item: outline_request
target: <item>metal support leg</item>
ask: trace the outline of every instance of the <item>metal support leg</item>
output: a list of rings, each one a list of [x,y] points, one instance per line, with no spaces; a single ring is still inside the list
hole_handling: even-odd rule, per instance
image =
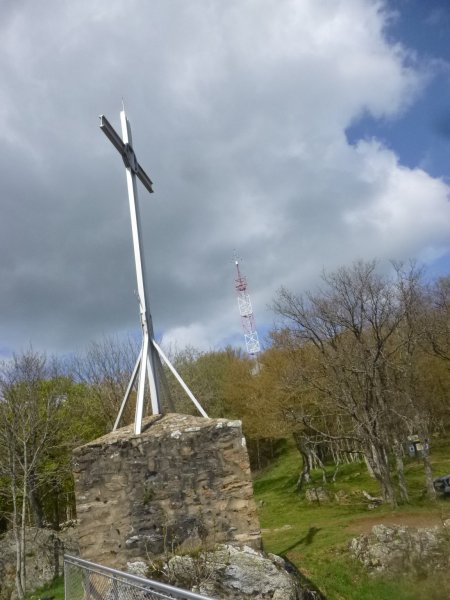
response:
[[[139,354],[134,368],[132,374],[131,378],[126,391],[117,417],[114,425],[113,430],[114,431],[116,430],[122,417],[123,411],[131,393],[131,391],[135,382],[141,361],[142,357],[142,346]]]
[[[207,414],[202,407],[193,394],[169,360],[155,340],[152,340],[153,345],[156,349],[161,357],[186,393],[199,411],[203,417],[209,418]]]
[[[161,407],[159,404],[160,400],[160,390],[158,385],[158,381],[156,376],[155,369],[152,369],[152,362],[149,355],[147,358],[147,368],[148,378],[150,393],[150,397],[152,412],[153,415],[161,413]]]
[[[148,356],[148,349],[149,341],[147,332],[144,336],[142,350],[142,356],[143,358],[140,364],[140,367],[138,383],[138,388],[136,404],[134,433],[138,436],[141,432],[143,412],[145,384],[147,367],[147,361],[144,357]]]

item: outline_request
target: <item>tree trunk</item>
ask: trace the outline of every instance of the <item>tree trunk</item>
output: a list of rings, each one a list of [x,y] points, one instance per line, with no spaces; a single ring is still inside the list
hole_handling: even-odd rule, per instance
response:
[[[316,465],[316,468],[320,468],[322,471],[322,479],[324,484],[328,484],[327,483],[326,471],[323,463],[321,459],[318,455],[314,450],[311,450],[310,455],[313,459]]]
[[[402,448],[398,440],[395,440],[394,445],[394,452],[396,464],[396,469],[401,499],[405,502],[409,502],[409,496],[407,488],[406,480],[404,474],[404,466],[402,452]]]
[[[30,474],[29,483],[29,489],[28,494],[33,522],[36,527],[41,528],[43,527],[43,511],[42,506],[36,491],[36,477],[34,472]]]
[[[256,441],[257,460],[257,469],[260,470],[261,468],[261,464],[260,449],[260,445],[259,438],[257,438]]]
[[[53,507],[53,527],[55,531],[59,531],[60,529],[60,509],[59,494],[59,490],[57,486],[55,486],[53,494],[53,500],[54,498]]]
[[[397,508],[397,503],[394,488],[392,484],[388,459],[384,447],[379,443],[372,441],[370,449],[371,458],[370,462],[375,476],[380,485],[381,495],[384,501],[389,503],[393,508]]]
[[[423,453],[423,460],[425,477],[427,496],[430,500],[435,501],[436,499],[436,492],[433,483],[433,476],[430,458],[429,455],[429,451],[424,448]]]
[[[308,483],[310,480],[310,476],[311,462],[309,452],[303,436],[298,432],[293,432],[293,437],[297,448],[302,458],[303,465],[302,470],[299,475],[295,488],[297,492],[300,492],[304,483]]]
[[[21,529],[21,548],[20,575],[22,588],[25,593],[26,591],[26,516],[28,485],[27,477],[28,473],[27,449],[24,443],[24,475],[23,479],[22,502]]]
[[[374,479],[377,479],[376,474],[375,476],[373,461],[371,456],[372,455],[365,452],[363,454],[364,461],[365,463],[370,477]]]
[[[20,600],[24,599],[25,593],[24,588],[22,584],[21,569],[23,555],[21,539],[19,527],[18,492],[17,494],[17,467],[14,453],[10,456],[11,472],[11,486],[13,509],[13,532],[15,541],[16,559],[15,581],[17,593]]]
[[[426,488],[426,494],[429,500],[436,501],[436,492],[433,483],[433,476],[430,458],[429,455],[429,448],[427,448],[428,442],[428,428],[425,422],[421,422],[417,428],[418,433],[423,445],[422,455],[422,459],[424,467],[424,471]]]

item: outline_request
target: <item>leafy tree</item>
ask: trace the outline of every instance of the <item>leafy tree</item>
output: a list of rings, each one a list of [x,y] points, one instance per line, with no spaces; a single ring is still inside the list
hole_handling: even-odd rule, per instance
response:
[[[0,475],[3,484],[2,492],[8,499],[11,505],[11,518],[16,547],[16,587],[19,598],[23,598],[26,591],[26,541],[25,532],[29,503],[38,522],[42,520],[42,509],[36,493],[40,483],[41,474],[39,470],[40,463],[46,451],[54,444],[55,436],[62,425],[60,417],[63,400],[63,380],[59,375],[56,364],[47,360],[45,356],[30,349],[26,352],[13,358],[11,362],[3,363],[0,372]]]
[[[240,381],[238,373],[239,366],[243,360],[240,351],[228,347],[224,350],[216,351],[202,352],[192,347],[188,347],[181,351],[176,352],[172,357],[173,364],[183,379],[210,417],[216,418],[232,416],[233,410],[230,405],[229,393],[231,380]],[[177,412],[196,413],[195,409],[183,390],[169,373],[167,379],[169,383],[171,396],[172,396]]]

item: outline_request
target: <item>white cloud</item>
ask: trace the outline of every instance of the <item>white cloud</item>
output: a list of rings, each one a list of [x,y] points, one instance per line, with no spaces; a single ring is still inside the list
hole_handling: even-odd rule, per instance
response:
[[[172,353],[182,349],[186,347],[193,346],[197,349],[203,351],[208,351],[214,349],[216,342],[216,331],[209,331],[205,325],[201,323],[191,323],[191,325],[175,327],[164,333],[160,344],[165,348],[167,352]]]
[[[250,282],[257,322],[265,326],[273,319],[266,307],[280,284],[300,290],[313,284],[322,270],[363,257],[439,256],[448,238],[448,188],[421,169],[406,169],[391,151],[375,140],[349,145],[344,131],[365,112],[380,118],[394,118],[414,100],[428,80],[409,50],[387,41],[385,31],[391,17],[382,2],[367,0],[217,0],[112,2],[104,0],[63,3],[53,1],[43,4],[12,4],[2,23],[0,70],[3,82],[0,136],[6,155],[0,167],[0,191],[4,217],[0,225],[1,277],[5,287],[0,298],[0,328],[3,344],[13,348],[27,336],[37,345],[67,350],[102,333],[138,326],[138,321],[125,186],[120,158],[97,129],[96,115],[103,111],[114,124],[124,95],[133,126],[136,155],[155,181],[155,196],[140,195],[153,316],[165,344],[214,347],[239,333],[239,319],[233,295],[232,249],[238,249]]]

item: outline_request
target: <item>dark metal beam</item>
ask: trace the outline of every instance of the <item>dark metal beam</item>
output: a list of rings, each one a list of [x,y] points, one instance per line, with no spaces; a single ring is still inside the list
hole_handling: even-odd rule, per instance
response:
[[[104,115],[100,115],[100,127],[101,129],[122,156],[124,152],[124,148],[125,144]]]
[[[138,169],[137,176],[141,182],[150,193],[153,193],[152,182],[151,180],[139,164]]]
[[[104,115],[100,115],[100,128],[108,138],[121,155],[124,157],[126,150],[126,146],[118,134],[114,129],[108,120]],[[139,179],[144,186],[150,193],[154,193],[153,186],[152,188],[153,183],[142,167],[138,163],[138,167],[136,174]]]

